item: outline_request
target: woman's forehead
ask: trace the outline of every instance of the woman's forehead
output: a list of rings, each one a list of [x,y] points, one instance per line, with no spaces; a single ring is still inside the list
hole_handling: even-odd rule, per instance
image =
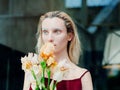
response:
[[[43,20],[42,25],[41,23],[42,28],[55,28],[56,27],[61,28],[65,28],[66,27],[64,21],[62,19],[55,17],[53,18],[47,18]]]
[[[58,17],[51,17],[53,18],[47,17],[49,18],[45,18],[42,22],[42,23],[46,21],[47,21],[51,22],[49,21],[54,22],[60,22],[58,21],[63,22],[64,22],[64,20]]]

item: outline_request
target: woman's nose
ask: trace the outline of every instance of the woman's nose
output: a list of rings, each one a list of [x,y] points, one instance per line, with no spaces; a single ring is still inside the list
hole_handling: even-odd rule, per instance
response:
[[[53,42],[54,40],[52,33],[50,33],[48,38],[48,42]]]

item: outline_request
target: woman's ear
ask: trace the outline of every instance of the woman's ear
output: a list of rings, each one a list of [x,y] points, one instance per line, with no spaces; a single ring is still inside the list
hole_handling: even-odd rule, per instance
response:
[[[73,33],[68,33],[68,41],[71,41],[73,38]]]

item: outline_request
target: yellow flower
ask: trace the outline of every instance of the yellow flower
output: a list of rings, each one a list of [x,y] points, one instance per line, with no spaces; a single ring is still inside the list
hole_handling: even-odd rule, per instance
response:
[[[28,62],[24,63],[26,69],[30,69],[32,66],[32,65],[31,61],[26,61]]]
[[[55,68],[57,66],[57,62],[55,60],[50,66],[51,69]]]
[[[34,66],[32,65],[35,65],[39,63],[37,59],[37,55],[32,53],[28,53],[28,56],[22,57],[21,60],[22,64],[22,68],[24,71],[29,70]]]
[[[24,58],[21,58],[22,64],[22,68],[24,71],[29,70],[31,69],[32,65],[33,65],[31,61],[27,59],[26,55]]]
[[[55,63],[56,63],[54,58],[53,57],[49,57],[49,59],[47,59],[46,64],[47,62],[47,66],[55,65]]]
[[[50,57],[54,57],[53,53],[54,55],[54,45],[53,44],[48,42],[49,43],[45,43],[42,47],[40,51],[40,56],[44,59],[46,60],[47,59]]]

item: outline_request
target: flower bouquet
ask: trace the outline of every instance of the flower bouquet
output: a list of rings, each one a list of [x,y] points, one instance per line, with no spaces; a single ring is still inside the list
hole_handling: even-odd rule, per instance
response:
[[[55,57],[54,54],[54,45],[51,43],[45,43],[42,47],[40,51],[39,55],[31,53],[28,53],[28,55],[24,57],[21,58],[22,68],[25,72],[30,72],[30,73],[32,76],[34,80],[35,81],[31,82],[30,81],[32,89],[35,90],[56,90],[56,86],[58,82],[62,81],[64,75],[68,69],[68,68],[64,66],[65,62],[67,61],[65,60],[60,61],[62,62],[57,63],[54,58]],[[47,78],[47,82],[46,80]]]

